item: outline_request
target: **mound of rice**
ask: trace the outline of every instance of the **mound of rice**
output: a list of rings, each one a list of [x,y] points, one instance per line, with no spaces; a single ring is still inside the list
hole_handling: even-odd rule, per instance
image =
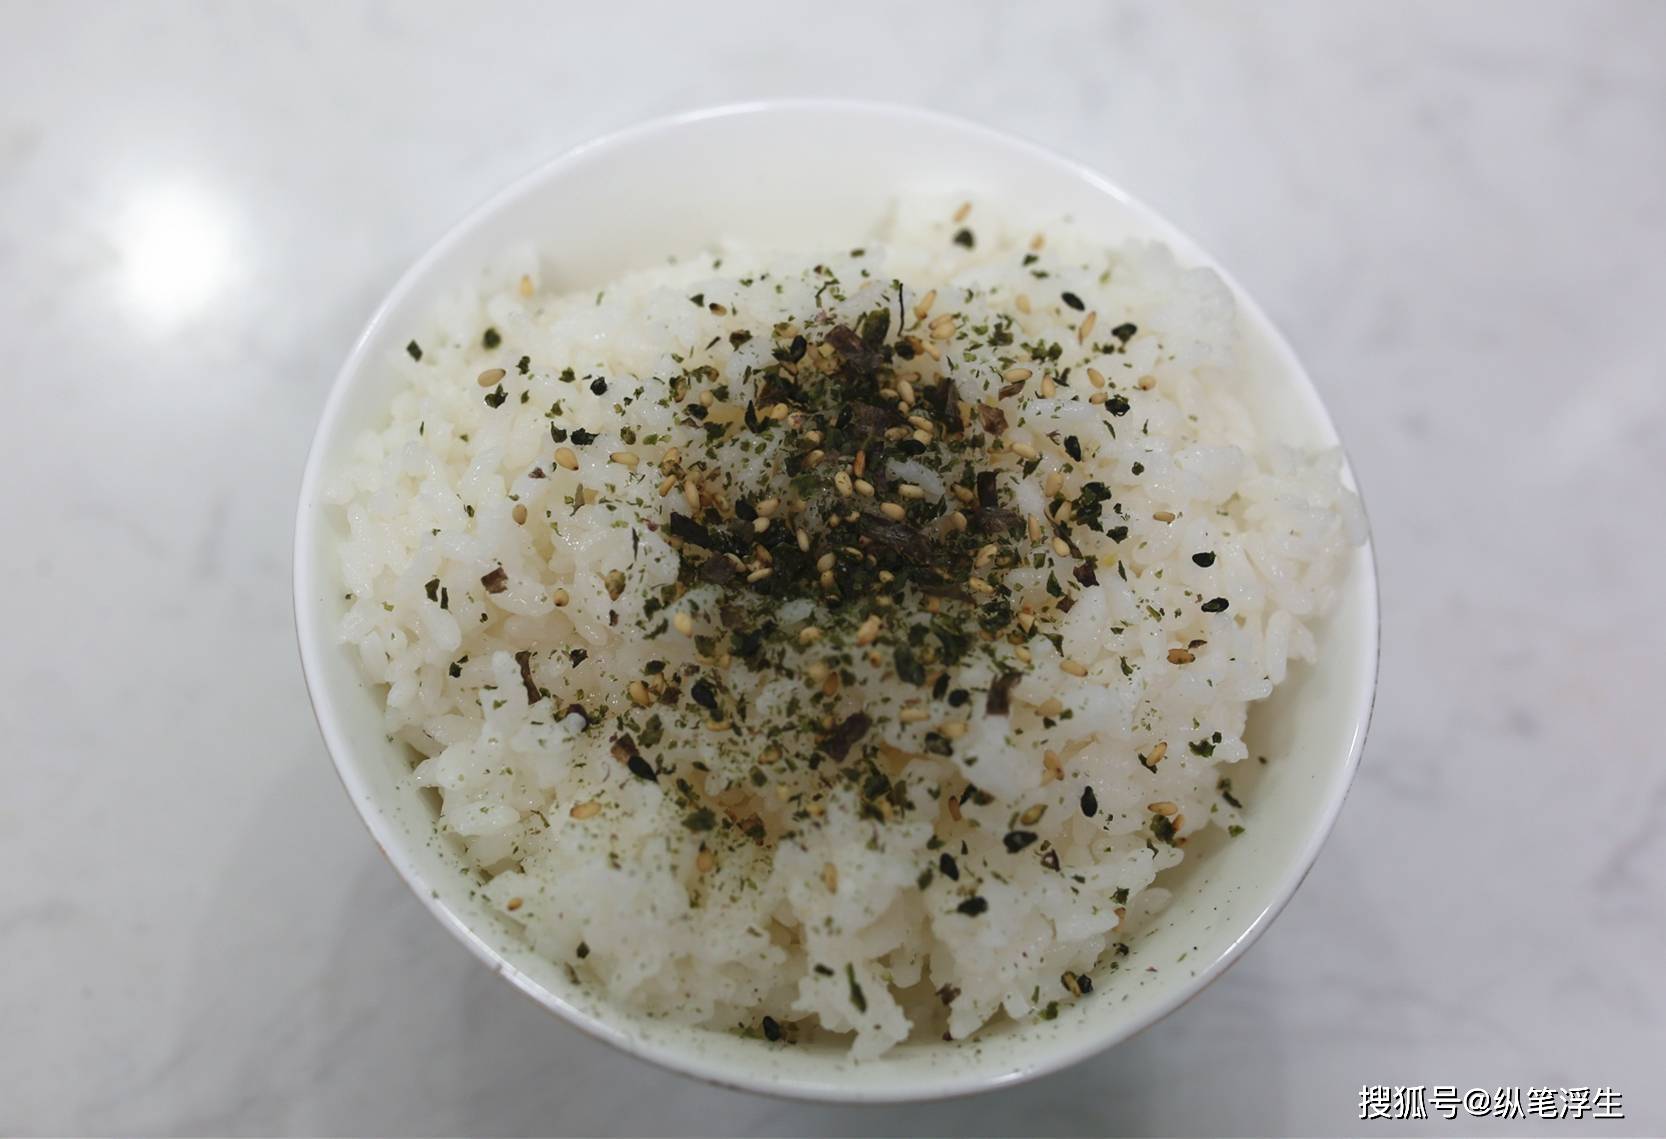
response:
[[[388,730],[417,752],[413,778],[442,797],[437,826],[459,844],[492,900],[537,950],[636,1010],[777,1039],[811,1031],[850,1034],[855,1056],[876,1056],[913,1033],[969,1037],[994,1016],[1031,1017],[1091,993],[1094,969],[1167,895],[1155,883],[1198,829],[1240,822],[1226,774],[1243,757],[1246,712],[1316,648],[1308,624],[1329,606],[1361,524],[1335,454],[1300,454],[1267,441],[1238,397],[1234,302],[1219,279],[1149,244],[1104,251],[1052,230],[1044,243],[931,203],[904,203],[883,247],[780,255],[730,249],[565,296],[543,290],[534,258],[504,274],[502,290],[461,296],[390,365],[404,377],[383,429],[362,439],[330,492],[350,529],[339,554],[351,605],[341,632],[386,694]]]

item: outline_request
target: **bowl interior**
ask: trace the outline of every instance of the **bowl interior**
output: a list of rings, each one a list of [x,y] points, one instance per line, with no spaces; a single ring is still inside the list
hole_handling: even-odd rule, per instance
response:
[[[1369,548],[1360,549],[1339,607],[1318,630],[1322,667],[1295,667],[1289,681],[1251,714],[1250,748],[1272,762],[1233,775],[1252,790],[1246,832],[1235,840],[1196,844],[1185,864],[1161,881],[1177,890],[1174,903],[1113,974],[1099,974],[1096,993],[1048,1022],[993,1025],[972,1042],[904,1044],[880,1062],[854,1065],[836,1047],[771,1045],[727,1033],[664,1024],[617,1010],[523,947],[495,913],[469,895],[474,881],[448,846],[434,839],[432,804],[408,783],[409,756],[383,734],[381,691],[366,683],[335,633],[344,606],[333,555],[341,521],[321,504],[320,488],[356,436],[381,420],[396,381],[381,362],[422,329],[431,307],[507,249],[534,245],[556,287],[585,287],[726,238],[804,248],[861,244],[884,219],[898,193],[962,193],[1074,219],[1085,235],[1111,243],[1138,236],[1164,240],[1185,263],[1213,265],[1184,235],[1092,174],[1039,149],[961,122],[921,112],[854,104],[790,103],[733,108],[656,123],[593,143],[533,173],[476,211],[405,275],[367,329],[337,379],[309,460],[296,524],[296,611],[303,661],[320,725],[349,792],[383,850],[421,898],[476,953],[542,1003],[595,1035],[679,1070],[748,1089],[832,1099],[918,1099],[995,1086],[1052,1070],[1136,1031],[1178,1005],[1227,964],[1271,918],[1300,881],[1336,814],[1362,746],[1376,668],[1376,593]],[[1233,282],[1257,405],[1273,438],[1309,446],[1335,446],[1336,433],[1298,362],[1260,310]]]

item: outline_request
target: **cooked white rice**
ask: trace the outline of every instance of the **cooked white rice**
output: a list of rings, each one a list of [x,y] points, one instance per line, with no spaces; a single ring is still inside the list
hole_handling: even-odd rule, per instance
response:
[[[634,1009],[727,1029],[851,1033],[856,1056],[875,1056],[914,1032],[968,1037],[995,1015],[1026,1018],[1079,997],[1100,960],[1167,896],[1155,882],[1198,829],[1241,822],[1219,782],[1243,758],[1246,711],[1316,649],[1308,624],[1328,606],[1361,526],[1335,454],[1299,454],[1265,439],[1240,399],[1234,300],[1213,272],[1181,268],[1161,245],[1098,250],[1055,227],[1040,250],[983,215],[957,222],[935,202],[904,204],[882,247],[772,255],[730,249],[567,295],[543,290],[535,258],[504,273],[501,290],[461,296],[388,365],[403,377],[384,428],[361,439],[330,493],[351,530],[341,547],[341,577],[353,600],[341,632],[386,694],[388,729],[418,753],[413,778],[442,797],[438,823],[489,881],[485,892],[536,949]],[[980,607],[1004,591],[1015,621],[956,663],[909,683],[895,648],[927,604],[920,591],[782,595],[767,602],[784,663],[752,667],[724,636],[757,617],[722,611],[765,563],[747,560],[735,582],[679,581],[670,514],[691,512],[687,473],[705,480],[708,518],[779,498],[774,524],[803,528],[818,557],[825,514],[894,499],[942,549],[958,509],[994,526],[951,485],[970,458],[997,475],[1001,506],[1020,514],[1014,565],[974,563],[971,576],[998,575],[997,595],[968,586]],[[776,352],[807,336],[800,380],[841,358],[821,337],[879,311],[922,349],[891,364],[913,382],[915,404],[947,372],[976,447],[950,465],[894,453],[882,478],[921,488],[823,500],[798,515],[781,458],[811,424],[782,419],[701,471],[708,423],[739,420]],[[859,711],[871,721],[843,760],[826,740]],[[1017,673],[1006,714],[991,714],[989,692],[1002,670]],[[1101,497],[1098,527],[1055,512],[1061,499],[1079,515]],[[721,702],[690,699],[697,676],[721,685]],[[982,430],[980,406],[1001,408],[1006,427]],[[704,424],[685,409],[712,392]],[[988,343],[1008,321],[1013,343]]]

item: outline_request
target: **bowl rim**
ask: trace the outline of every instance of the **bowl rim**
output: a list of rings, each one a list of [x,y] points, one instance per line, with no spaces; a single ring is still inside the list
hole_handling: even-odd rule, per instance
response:
[[[404,271],[376,307],[332,380],[304,463],[292,539],[292,605],[302,672],[313,713],[339,779],[378,849],[430,913],[480,960],[542,1007],[586,1034],[640,1059],[720,1087],[794,1100],[874,1104],[937,1101],[1009,1087],[1059,1071],[1132,1037],[1172,1014],[1218,980],[1270,926],[1305,880],[1333,829],[1358,770],[1374,709],[1380,666],[1381,603],[1373,536],[1357,477],[1344,442],[1314,383],[1283,333],[1222,264],[1167,218],[1090,166],[1034,141],[935,109],[875,100],[828,97],[754,99],[711,105],[643,120],[603,133],[540,162],[465,211]],[[1358,650],[1364,661],[1352,699],[1357,710],[1346,758],[1323,811],[1265,905],[1217,957],[1140,1014],[1066,1037],[1027,1060],[992,1072],[973,1065],[924,1077],[919,1087],[874,1086],[848,1071],[817,1078],[794,1076],[760,1079],[694,1049],[632,1035],[601,1017],[573,1007],[514,965],[444,901],[402,851],[402,836],[379,809],[368,785],[344,758],[353,747],[337,724],[336,699],[320,680],[319,658],[337,645],[303,617],[316,596],[319,494],[326,459],[324,441],[333,434],[354,377],[365,368],[372,342],[396,309],[429,278],[430,270],[487,217],[594,153],[644,142],[658,135],[714,119],[795,112],[864,114],[910,120],[924,127],[945,128],[1055,166],[1118,202],[1185,257],[1216,271],[1241,302],[1247,301],[1274,351],[1342,455],[1342,477],[1359,495],[1365,535],[1352,572],[1362,573],[1364,639]]]

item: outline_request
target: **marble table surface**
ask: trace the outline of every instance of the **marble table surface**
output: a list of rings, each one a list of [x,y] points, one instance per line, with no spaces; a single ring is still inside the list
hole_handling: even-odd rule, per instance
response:
[[[32,4],[0,0],[0,332],[9,346],[0,465],[0,741],[0,1132],[754,1134],[1666,1132],[1666,770],[1650,705],[1666,691],[1663,504],[1666,481],[1666,4],[909,4],[419,5]],[[994,1096],[888,1110],[798,1105],[724,1091],[660,1072],[589,1041],[497,981],[431,920],[375,852],[340,789],[310,716],[294,649],[289,596],[290,521],[303,455],[335,366],[394,277],[466,207],[538,160],[605,129],[692,105],[779,94],[857,94],[948,108],[1086,158],[1189,228],[1256,292],[1303,353],[1351,446],[1379,542],[1385,634],[1376,722],[1360,778],[1317,869],[1266,938],[1226,978],[1162,1024],[1072,1071]],[[1360,1123],[1360,1085],[1615,1086],[1625,1121]]]

